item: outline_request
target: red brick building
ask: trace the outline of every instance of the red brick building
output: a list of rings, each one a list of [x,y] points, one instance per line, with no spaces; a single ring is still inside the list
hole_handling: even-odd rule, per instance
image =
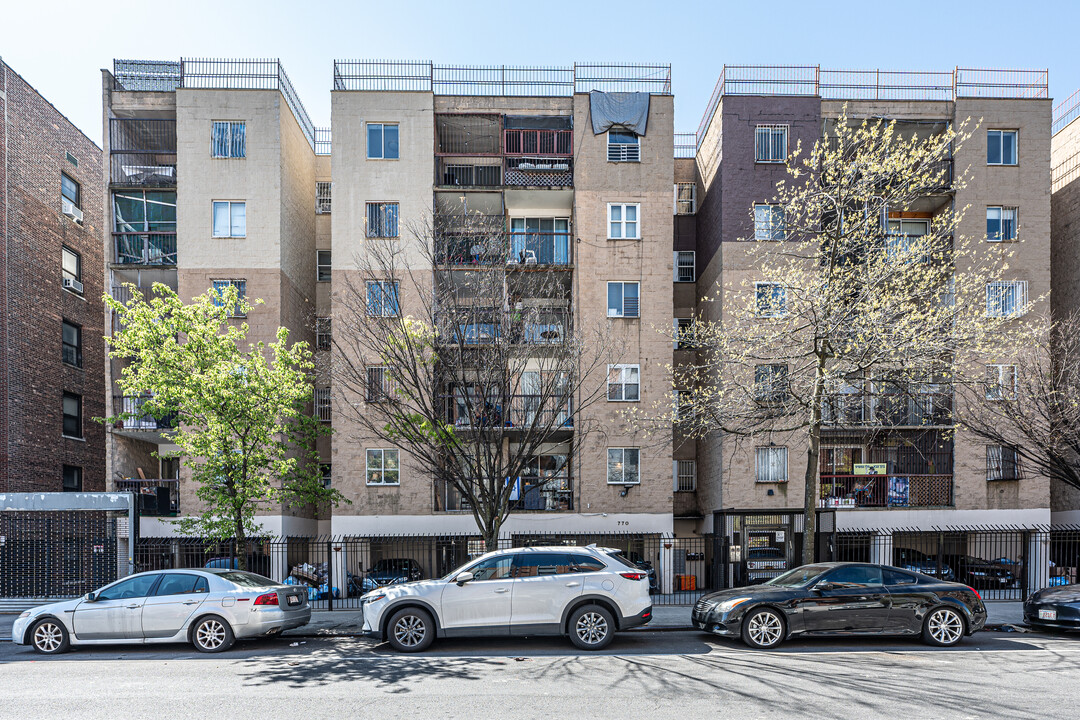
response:
[[[103,174],[101,149],[4,62],[0,61],[0,346],[0,492],[105,490],[105,428],[93,419],[106,415],[104,376],[103,245]]]

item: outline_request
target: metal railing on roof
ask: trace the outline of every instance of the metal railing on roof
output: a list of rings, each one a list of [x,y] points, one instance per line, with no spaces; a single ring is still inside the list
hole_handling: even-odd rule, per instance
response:
[[[833,100],[898,100],[951,101],[962,98],[1013,99],[1048,98],[1048,70],[958,68],[948,71],[845,70],[823,69],[819,65],[798,66],[725,65],[714,89],[698,129],[697,140],[701,141],[722,97],[726,95],[773,95],[815,97]]]
[[[113,60],[114,89],[121,91],[159,91],[170,92],[182,88],[217,89],[263,89],[278,90],[286,101],[310,145],[315,149],[314,125],[279,59],[244,59],[182,58],[178,61]]]
[[[642,64],[576,63],[571,66],[461,66],[436,64],[430,61],[356,60],[334,60],[334,89],[362,91],[423,91],[441,95],[563,97],[595,90],[607,92],[629,91],[671,95],[671,64]]]
[[[1063,101],[1053,108],[1052,134],[1055,134],[1071,123],[1075,119],[1080,116],[1080,90],[1077,90]]]
[[[674,134],[674,158],[694,158],[696,154],[697,144],[697,133],[691,132],[683,132]]]
[[[314,139],[313,146],[316,155],[331,155],[331,142],[332,136],[330,127],[314,127]]]

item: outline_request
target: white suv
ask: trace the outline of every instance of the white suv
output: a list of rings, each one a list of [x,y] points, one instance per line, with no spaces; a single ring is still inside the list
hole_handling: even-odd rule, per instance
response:
[[[652,609],[647,572],[594,548],[556,546],[520,548],[487,553],[442,578],[383,587],[363,595],[363,630],[367,635],[388,641],[398,652],[424,651],[438,637],[567,635],[578,648],[599,651],[611,642],[614,632],[645,624],[651,619]]]

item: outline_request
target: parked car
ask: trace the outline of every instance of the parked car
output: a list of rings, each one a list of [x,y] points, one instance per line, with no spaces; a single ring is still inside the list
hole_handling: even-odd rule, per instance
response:
[[[785,553],[782,549],[773,547],[747,549],[746,558],[747,581],[751,583],[764,581],[774,577],[787,569],[787,558]]]
[[[260,554],[249,554],[246,559],[246,570],[259,574],[265,575],[270,572],[270,557]],[[240,569],[238,559],[234,557],[218,557],[207,560],[203,567],[209,569],[213,568],[222,569]]]
[[[424,574],[422,569],[416,561],[408,558],[393,558],[379,560],[373,567],[368,568],[361,582],[363,592],[390,585],[416,581],[422,579]]]
[[[73,646],[102,644],[191,642],[198,651],[211,653],[227,650],[239,638],[275,635],[285,630],[305,625],[310,619],[311,610],[304,589],[280,584],[268,578],[248,572],[226,569],[183,569],[140,573],[126,577],[79,598],[41,606],[22,613],[12,627],[12,638],[16,644],[31,645],[39,652],[47,654],[61,653]]]
[[[643,559],[639,553],[633,552],[627,552],[621,549],[615,548],[597,548],[599,551],[624,562],[629,567],[643,570],[647,573],[650,590],[654,591],[658,589],[658,581],[656,572],[651,562]]]
[[[391,647],[402,652],[415,652],[427,649],[437,637],[567,635],[580,649],[599,650],[609,645],[615,632],[647,623],[653,615],[646,573],[596,548],[556,546],[494,551],[473,560],[443,578],[387,586],[363,595],[363,631],[370,636],[388,641]]]
[[[1080,630],[1080,585],[1072,585],[1052,587],[1035,592],[1026,599],[1023,605],[1024,620],[1026,624],[1039,627]]]
[[[771,649],[792,636],[876,635],[920,635],[929,645],[952,646],[984,627],[986,610],[978,593],[968,586],[889,566],[858,563],[819,563],[798,567],[760,585],[726,590],[706,595],[692,609],[692,622],[696,628],[721,636],[739,637],[752,648]]]
[[[1016,587],[1019,581],[1017,574],[1019,566],[1005,558],[991,561],[971,556],[963,555],[955,558],[953,562],[957,580],[980,589],[1009,588]]]
[[[893,565],[908,570],[921,573],[933,577],[937,577],[943,580],[950,581],[955,579],[954,569],[943,559],[939,562],[937,558],[914,549],[893,547]]]

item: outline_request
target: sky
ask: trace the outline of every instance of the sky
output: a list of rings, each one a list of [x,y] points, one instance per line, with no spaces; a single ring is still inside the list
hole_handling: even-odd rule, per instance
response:
[[[1075,61],[1080,0],[1029,0],[1024,3],[983,0],[977,3],[912,0],[891,3],[831,1],[684,2],[624,0],[618,3],[553,0],[535,2],[423,1],[395,0],[376,2],[182,0],[177,2],[70,0],[10,0],[0,23],[0,56],[90,137],[101,144],[101,68],[111,68],[113,58],[176,60],[181,57],[280,58],[316,126],[329,126],[333,59],[419,59],[454,65],[570,65],[576,61],[671,63],[678,131],[695,131],[723,64],[817,65],[838,69],[947,70],[957,66],[1049,70],[1050,96],[1060,101],[1080,87],[1080,63]]]

